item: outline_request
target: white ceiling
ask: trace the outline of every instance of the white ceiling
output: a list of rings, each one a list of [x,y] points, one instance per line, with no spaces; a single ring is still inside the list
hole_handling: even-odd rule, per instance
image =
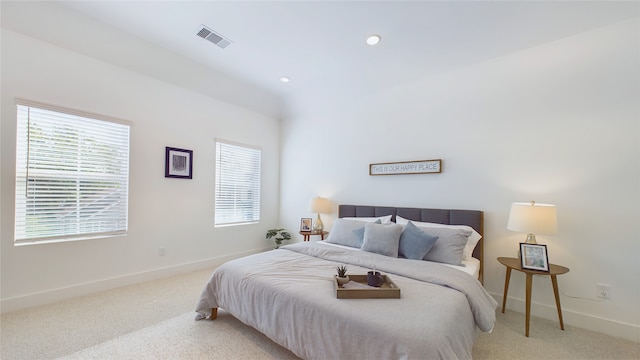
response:
[[[376,91],[548,42],[636,16],[638,12],[638,2],[548,1],[473,1],[469,2],[455,1],[61,1],[54,4],[32,3],[9,6],[3,1],[3,25],[66,46],[81,42],[85,48],[96,46],[93,54],[123,65],[137,63],[152,67],[170,59],[176,74],[180,72],[177,59],[189,60],[230,78],[239,78],[252,95],[266,101],[276,99],[291,107],[297,99],[322,96],[325,102],[359,92]],[[195,31],[203,24],[234,42],[224,50],[196,36]],[[373,48],[365,44],[366,35],[380,33],[383,42]],[[73,19],[82,30],[72,26],[66,29],[51,18],[60,18]],[[154,49],[162,49],[167,56],[152,51],[151,44],[141,46],[139,40],[152,43]],[[278,81],[284,74],[292,79],[287,85]]]

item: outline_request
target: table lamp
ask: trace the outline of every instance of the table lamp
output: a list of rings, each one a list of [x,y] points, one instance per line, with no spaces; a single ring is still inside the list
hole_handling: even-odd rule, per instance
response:
[[[309,211],[312,212],[317,213],[317,217],[316,221],[312,224],[312,233],[322,233],[324,229],[324,225],[319,214],[324,213],[331,213],[331,202],[324,198],[316,197],[311,200],[309,207]]]
[[[512,203],[507,227],[509,230],[527,233],[526,243],[533,244],[537,244],[535,235],[554,235],[557,231],[557,221],[556,206],[548,204],[539,204],[532,201],[528,203],[520,202]]]

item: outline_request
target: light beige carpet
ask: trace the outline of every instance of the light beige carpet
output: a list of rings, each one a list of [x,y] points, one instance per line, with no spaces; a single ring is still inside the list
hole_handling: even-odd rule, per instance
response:
[[[188,313],[162,322],[154,326],[143,329],[61,358],[59,360],[111,359],[284,359],[298,359],[295,355],[271,341],[263,335],[251,328],[246,326],[227,313],[221,310],[215,322],[207,321],[194,321],[194,313]]]
[[[194,321],[195,314],[193,310],[202,289],[212,270],[208,269],[191,273],[35,308],[1,315],[1,359],[192,359],[297,359],[292,353],[269,340],[265,336],[240,322],[221,309],[217,321]],[[498,312],[498,321],[492,334],[480,334],[473,350],[473,358],[481,359],[640,359],[640,344],[568,326],[565,331],[559,329],[557,322],[532,317],[530,337],[524,337],[524,314],[509,311],[505,314]]]

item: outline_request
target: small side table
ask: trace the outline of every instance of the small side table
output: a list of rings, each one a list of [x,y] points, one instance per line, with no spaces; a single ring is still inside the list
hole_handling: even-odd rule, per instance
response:
[[[569,272],[569,268],[562,266],[553,264],[549,264],[549,272],[526,269],[521,268],[520,258],[497,257],[497,260],[506,267],[506,273],[502,309],[503,314],[505,311],[506,303],[511,272],[512,269],[522,272],[526,274],[526,331],[525,335],[529,338],[530,313],[531,301],[532,279],[533,275],[546,275],[551,277],[555,298],[560,326],[561,330],[564,330],[563,320],[561,310],[560,300],[557,281],[557,276]]]
[[[329,233],[326,231],[319,232],[305,231],[300,231],[299,234],[303,235],[303,241],[310,241],[310,237],[314,235],[316,235],[321,236],[321,240],[324,240],[325,236]]]

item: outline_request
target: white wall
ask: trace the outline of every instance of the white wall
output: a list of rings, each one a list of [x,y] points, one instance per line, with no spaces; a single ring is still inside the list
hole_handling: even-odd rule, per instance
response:
[[[307,211],[308,200],[319,194],[339,203],[478,209],[485,211],[485,287],[497,297],[501,297],[505,270],[494,259],[499,256],[513,256],[524,235],[505,230],[510,202],[533,200],[558,204],[560,233],[537,240],[548,245],[551,262],[568,266],[572,272],[559,277],[565,323],[638,340],[640,291],[640,201],[639,56],[637,19],[540,46],[442,75],[416,81],[371,97],[355,93],[341,102],[326,102],[321,93],[309,99],[293,118],[287,118],[281,133],[277,120],[227,103],[3,29],[1,58],[0,197],[0,259],[2,312],[210,264],[273,246],[264,240],[264,231],[279,222],[291,230],[298,229],[300,217],[314,216]],[[13,247],[13,213],[16,97],[117,117],[133,122],[131,142],[130,231],[127,237],[33,246]],[[263,221],[258,226],[213,229],[213,141],[216,136],[263,147]],[[443,174],[377,177],[368,176],[369,163],[443,158]],[[164,179],[164,146],[194,149],[194,180]],[[550,283],[546,278],[535,278],[533,298],[534,315],[557,319]],[[508,307],[523,312],[524,277],[513,273]],[[612,285],[612,300],[603,302],[584,300],[595,298],[595,282]],[[166,248],[167,256],[158,256],[158,247]],[[280,213],[272,211],[280,199]],[[325,216],[329,228],[333,218]]]
[[[232,257],[272,248],[273,244],[263,239],[267,229],[277,225],[279,184],[279,162],[279,120],[269,117],[133,72],[94,59],[8,30],[2,29],[1,96],[1,171],[1,288],[2,312],[147,279],[211,265]],[[13,242],[15,167],[15,97],[120,118],[132,122],[131,133],[129,222],[128,236],[73,242],[14,247]],[[213,227],[214,141],[217,137],[262,147],[263,182],[261,223],[256,225],[217,228]],[[193,180],[164,178],[165,146],[193,149]],[[166,248],[166,256],[159,256],[159,247]]]
[[[538,236],[538,242],[548,244],[550,262],[568,266],[572,271],[558,278],[565,323],[639,341],[640,267],[640,147],[639,25],[638,18],[574,36],[438,76],[424,79],[372,96],[356,95],[344,102],[314,106],[322,97],[320,93],[284,123],[281,165],[281,223],[295,229],[301,217],[313,216],[306,210],[309,199],[318,194],[338,203],[484,210],[485,214],[485,287],[501,301],[505,270],[495,259],[500,256],[515,256],[518,244],[526,235],[507,231],[506,226],[511,201],[534,201],[557,204],[560,230],[556,236]],[[369,177],[369,163],[443,158],[443,174]],[[533,314],[557,320],[551,283],[545,276],[534,279]],[[524,275],[513,272],[507,307],[524,312]],[[612,286],[611,301],[594,301],[596,283],[606,283]],[[334,215],[324,217],[326,225],[331,226]]]

